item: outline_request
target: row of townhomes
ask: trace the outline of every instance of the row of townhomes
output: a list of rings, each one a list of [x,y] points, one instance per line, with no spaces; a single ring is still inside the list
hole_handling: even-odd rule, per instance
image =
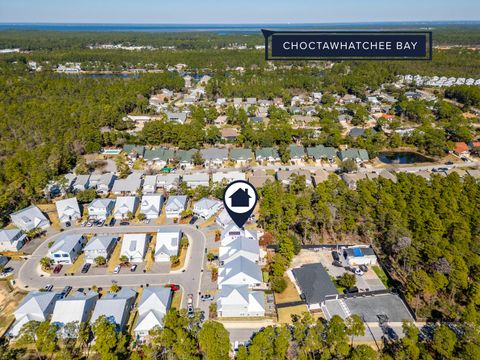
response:
[[[123,150],[131,160],[143,159],[148,166],[162,168],[170,164],[174,163],[183,169],[190,169],[194,167],[195,154],[200,153],[201,165],[207,168],[218,168],[227,166],[230,161],[236,167],[247,166],[254,160],[259,164],[266,165],[280,163],[281,159],[278,149],[273,147],[264,147],[253,150],[245,148],[229,148],[225,147],[209,148],[199,150],[195,149],[185,150],[175,150],[164,148],[149,148],[144,146],[132,145],[124,145]],[[352,159],[359,162],[368,161],[369,157],[367,151],[363,149],[351,149],[339,150],[335,148],[321,145],[306,148],[300,145],[292,144],[288,146],[289,163],[293,165],[300,165],[309,160],[319,163],[323,161],[333,162],[337,159],[341,160]],[[355,128],[351,130],[351,136],[356,137]]]
[[[111,292],[100,296],[98,292],[91,291],[85,292],[77,291],[67,297],[61,293],[49,291],[31,291],[19,305],[14,313],[15,321],[6,334],[11,337],[18,336],[22,326],[32,320],[41,322],[49,320],[57,326],[59,336],[67,338],[78,337],[79,325],[89,321],[93,324],[100,316],[104,316],[115,325],[118,331],[124,330],[138,295],[136,291],[130,288],[125,287],[116,292]],[[162,321],[171,304],[172,293],[170,288],[158,287],[148,287],[143,290],[136,310],[138,314],[134,329],[135,338],[140,341],[146,338],[150,330],[157,326],[162,326]]]
[[[240,228],[231,221],[223,231],[221,237],[221,245],[219,249],[219,258],[221,267],[219,269],[217,283],[219,291],[217,299],[217,313],[218,317],[260,317],[265,315],[265,305],[264,292],[261,290],[263,281],[260,265],[261,255],[256,231]],[[226,217],[221,213],[217,219],[217,223],[221,223],[220,216]]]

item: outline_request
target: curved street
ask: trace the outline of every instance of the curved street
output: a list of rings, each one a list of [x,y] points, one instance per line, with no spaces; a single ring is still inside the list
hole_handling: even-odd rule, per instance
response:
[[[51,283],[55,289],[60,289],[66,286],[89,288],[93,285],[100,287],[110,287],[114,280],[119,286],[140,287],[141,285],[158,286],[168,283],[174,283],[180,285],[183,290],[183,295],[190,293],[198,295],[203,272],[203,267],[205,254],[206,238],[205,233],[191,225],[131,225],[127,226],[81,228],[76,227],[55,234],[45,239],[19,269],[17,280],[17,286],[23,289],[29,290],[42,288]],[[40,272],[39,260],[48,253],[48,243],[55,240],[64,234],[73,233],[96,234],[120,234],[142,232],[149,233],[156,232],[161,227],[180,228],[189,239],[189,244],[184,269],[164,274],[148,273],[127,273],[96,275],[46,276]],[[195,296],[197,304],[199,297]],[[183,302],[187,298],[183,296]]]

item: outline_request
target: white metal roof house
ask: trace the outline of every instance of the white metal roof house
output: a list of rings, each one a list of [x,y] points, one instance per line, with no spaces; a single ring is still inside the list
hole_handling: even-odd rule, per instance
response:
[[[22,327],[22,326],[30,321],[37,321],[41,322],[46,321],[49,316],[53,311],[55,302],[60,298],[59,294],[54,292],[49,292],[31,291],[25,297],[14,312],[15,321],[8,331],[6,336],[13,337],[17,337]]]
[[[143,195],[141,202],[140,213],[145,215],[146,219],[153,219],[157,218],[160,214],[164,199],[163,195],[157,194],[159,195]]]
[[[178,255],[179,250],[179,246],[182,235],[181,230],[173,229],[160,229],[157,233],[156,243],[155,248],[155,262],[170,262],[170,256]]]
[[[25,243],[26,239],[26,235],[21,230],[17,229],[0,229],[0,251],[18,251],[22,248]]]
[[[113,214],[115,219],[120,220],[124,219],[128,219],[130,216],[134,216],[138,206],[138,198],[135,196],[121,196],[117,197]]]
[[[75,337],[79,334],[74,334],[68,333],[63,329],[66,324],[74,322],[82,323],[83,322],[87,322],[98,298],[98,293],[91,291],[86,294],[78,291],[72,295],[57,301],[54,308],[51,323],[59,327],[60,334],[64,337]]]
[[[130,262],[143,262],[143,261],[147,247],[147,234],[137,234],[131,233],[133,234],[126,234],[123,236],[123,240],[121,249],[120,256],[127,256]]]
[[[186,209],[187,203],[187,196],[183,195],[178,195],[180,196],[170,196],[167,201],[165,208],[167,218],[178,218],[180,217],[182,212]]]
[[[221,236],[221,246],[228,246],[232,241],[241,236],[243,236],[249,239],[257,241],[257,233],[255,230],[243,229],[239,228],[235,223],[231,222],[230,224],[226,226]]]
[[[110,235],[105,235],[101,236],[94,236],[86,245],[83,250],[85,255],[85,263],[93,264],[96,258],[100,256],[108,260],[114,249],[116,245],[118,238]]]
[[[77,258],[81,252],[82,248],[86,241],[85,235],[81,234],[71,234],[67,235],[64,235],[55,241],[48,251],[48,255],[52,261],[56,264],[72,264]]]
[[[243,236],[240,236],[233,240],[226,246],[221,246],[219,249],[219,260],[225,264],[241,256],[253,262],[257,263],[260,259],[260,250],[258,242],[255,240],[249,239]]]
[[[202,199],[195,203],[193,207],[193,213],[196,215],[205,219],[207,219],[214,215],[222,208],[223,204],[220,200],[207,198],[202,198]]]
[[[217,217],[216,219],[216,223],[223,228],[224,228],[228,225],[233,221],[228,213],[226,209],[223,209]]]
[[[156,192],[157,186],[157,175],[147,175],[144,180],[143,187],[143,194],[152,194]]]
[[[197,173],[195,174],[188,174],[184,175],[182,180],[186,183],[189,188],[195,188],[199,186],[209,187],[209,174],[205,173]]]
[[[220,317],[260,317],[265,315],[265,307],[264,293],[261,291],[251,291],[247,285],[234,286],[228,285],[224,285],[218,295],[217,307],[217,315]]]
[[[63,224],[81,219],[82,215],[76,197],[60,200],[55,203],[58,215],[59,221]]]
[[[137,293],[133,290],[129,288],[123,288],[116,293],[108,293],[98,300],[95,306],[90,323],[94,323],[100,316],[104,316],[112,323],[116,325],[118,331],[120,331],[124,329],[135,301]]]
[[[228,183],[239,180],[246,180],[246,174],[240,171],[232,171],[228,172],[217,172],[213,173],[212,178],[212,182],[215,183],[219,183],[225,180],[227,184]]]
[[[246,285],[250,288],[262,285],[262,274],[259,265],[242,256],[239,256],[218,269],[218,288],[221,289],[225,285]]]
[[[113,185],[112,192],[117,195],[135,195],[140,188],[141,190],[142,184],[142,174],[138,172],[134,172],[124,179],[116,179]]]
[[[137,340],[143,340],[147,337],[150,330],[157,326],[162,327],[163,318],[167,312],[171,304],[171,296],[172,294],[170,288],[158,287],[159,288],[152,287],[144,288],[138,307],[138,318],[134,330]]]
[[[109,199],[95,199],[89,204],[88,209],[88,217],[93,219],[102,220],[106,220],[107,217],[110,216],[115,204],[115,200]]]
[[[44,230],[50,227],[50,222],[37,206],[32,205],[28,207],[21,210],[10,215],[11,220],[17,227],[26,232],[36,229],[42,229]]]

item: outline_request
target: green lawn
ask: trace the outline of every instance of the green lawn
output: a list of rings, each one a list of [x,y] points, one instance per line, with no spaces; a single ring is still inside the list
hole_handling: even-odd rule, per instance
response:
[[[389,279],[382,268],[380,266],[376,265],[375,265],[371,267],[373,270],[382,282],[386,288],[388,288],[392,287],[392,285]]]

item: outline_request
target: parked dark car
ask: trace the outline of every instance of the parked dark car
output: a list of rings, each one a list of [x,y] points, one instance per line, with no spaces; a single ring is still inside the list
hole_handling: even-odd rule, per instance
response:
[[[337,251],[332,251],[332,256],[334,260],[335,261],[339,261],[340,259],[340,257]]]
[[[189,304],[187,307],[188,311],[187,312],[189,318],[192,318],[194,315],[194,310],[193,306]]]
[[[115,225],[116,221],[116,219],[114,218],[112,218],[109,223],[109,226],[112,227]]]
[[[120,223],[121,226],[126,226],[130,225],[130,223],[126,221],[123,221],[121,222]]]
[[[61,270],[63,266],[60,264],[59,264],[55,266],[53,272],[54,274],[58,274]]]
[[[338,267],[343,267],[343,265],[340,261],[336,261],[336,260],[332,262],[332,265]]]
[[[89,269],[91,266],[91,264],[88,263],[84,264],[84,265],[81,270],[81,273],[87,273]]]
[[[366,272],[368,271],[368,267],[366,265],[362,264],[363,265],[359,265],[360,270],[364,271],[362,272]]]
[[[345,294],[349,294],[358,293],[359,291],[360,290],[356,287],[351,287],[353,288],[348,288],[344,290],[344,292]]]
[[[192,216],[191,220],[190,220],[189,224],[193,225],[198,219],[198,217],[196,216]]]
[[[61,297],[63,298],[67,296],[68,294],[72,289],[72,287],[70,286],[65,286],[61,293],[60,294]]]

